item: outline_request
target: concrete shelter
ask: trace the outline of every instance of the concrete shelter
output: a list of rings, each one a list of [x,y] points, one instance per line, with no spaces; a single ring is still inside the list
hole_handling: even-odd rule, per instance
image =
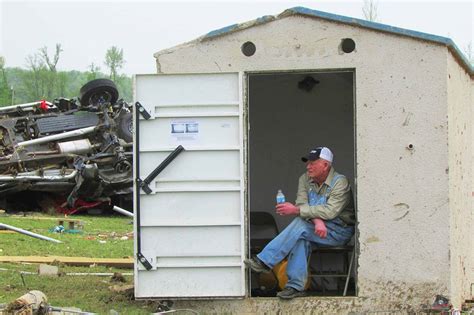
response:
[[[207,313],[261,313],[266,312],[340,314],[382,311],[397,312],[420,311],[423,304],[431,304],[437,294],[446,295],[457,309],[467,299],[472,298],[474,287],[474,231],[473,204],[474,194],[473,107],[474,99],[473,68],[452,41],[446,38],[296,6],[276,16],[265,16],[246,23],[233,25],[209,33],[192,41],[155,53],[158,77],[224,74],[235,73],[235,94],[242,102],[236,121],[241,147],[236,151],[238,184],[242,188],[237,211],[241,211],[240,229],[234,229],[240,241],[233,267],[243,272],[243,289],[232,298],[224,294],[218,298],[197,299],[175,291],[176,308],[191,308]],[[305,170],[299,158],[316,145],[329,146],[335,154],[334,168],[351,179],[357,211],[355,290],[353,296],[343,297],[312,296],[283,302],[275,298],[250,297],[249,276],[240,260],[248,254],[248,218],[251,211],[273,212],[275,191],[282,188],[288,201],[294,201],[298,178]],[[159,95],[169,92],[144,81],[150,79],[137,77],[135,96],[157,121],[170,105],[148,96],[143,86]],[[136,262],[136,293],[139,298],[163,297],[152,292],[152,285],[139,288],[147,280],[160,283],[159,268],[147,272]],[[159,262],[158,246],[144,240],[147,252]],[[172,91],[184,95],[201,82],[197,81]],[[153,194],[167,194],[158,176]],[[144,143],[160,139],[160,133],[139,140]],[[280,231],[291,220],[277,218]],[[220,126],[224,130],[233,124],[224,117]],[[182,116],[194,122],[199,119],[190,114]],[[139,176],[146,176],[146,171],[138,168]],[[199,128],[204,128],[206,122],[201,118]],[[204,150],[195,142],[194,150]],[[197,102],[189,113],[196,113]],[[202,168],[217,166],[203,163]],[[220,203],[221,211],[228,205]],[[171,289],[173,282],[165,282]],[[180,164],[182,173],[186,166]]]

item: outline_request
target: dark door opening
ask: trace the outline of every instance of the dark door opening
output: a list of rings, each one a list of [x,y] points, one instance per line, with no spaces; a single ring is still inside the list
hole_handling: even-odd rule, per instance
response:
[[[275,229],[281,231],[292,221],[293,217],[283,217],[275,215],[275,197],[279,188],[284,192],[287,201],[294,203],[298,184],[298,179],[305,171],[305,164],[300,160],[310,149],[319,146],[328,146],[334,153],[334,168],[349,179],[355,193],[355,127],[354,70],[316,72],[258,73],[248,75],[248,183],[250,219],[250,249],[253,254],[257,252],[275,235]],[[312,279],[308,292],[312,295],[342,295],[341,280],[337,277],[321,277]],[[340,255],[329,254],[311,258],[311,267],[324,273],[333,274],[343,267],[344,263]],[[271,276],[260,276],[252,275],[250,285],[253,296],[265,295],[275,283]],[[347,295],[355,295],[355,272],[351,274]]]

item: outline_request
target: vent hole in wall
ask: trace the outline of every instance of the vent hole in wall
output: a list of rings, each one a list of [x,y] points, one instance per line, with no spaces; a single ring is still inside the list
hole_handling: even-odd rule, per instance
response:
[[[256,47],[254,43],[249,41],[247,42],[246,42],[241,46],[241,50],[244,55],[248,57],[249,57],[255,54],[256,50]]]
[[[344,38],[346,39],[342,39],[341,44],[341,48],[344,53],[350,53],[354,51],[356,46],[355,41],[349,38]]]

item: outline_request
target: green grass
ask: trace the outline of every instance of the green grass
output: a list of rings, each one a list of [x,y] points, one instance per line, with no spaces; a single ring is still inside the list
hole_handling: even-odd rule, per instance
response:
[[[0,234],[0,256],[67,256],[109,258],[121,258],[133,256],[133,239],[131,235],[133,228],[130,218],[119,216],[72,216],[68,218],[83,221],[83,234],[52,233],[48,231],[56,226],[60,217],[47,216],[39,214],[34,214],[38,219],[31,217],[23,217],[0,215],[0,222],[63,241],[62,245],[33,238],[22,234]],[[108,315],[111,308],[122,314],[148,314],[156,309],[153,303],[142,301],[134,301],[126,296],[111,292],[108,287],[115,285],[108,276],[44,276],[25,274],[21,275],[20,271],[36,272],[39,266],[35,264],[24,264],[0,263],[0,304],[10,302],[31,290],[40,290],[47,296],[50,304],[54,306],[65,307],[76,307],[85,311]],[[60,265],[59,269],[61,273],[81,272],[94,273],[113,272],[132,273],[133,269],[119,269],[102,266],[78,267]],[[126,284],[133,284],[133,276],[125,276]],[[124,236],[128,236],[128,240],[120,240]],[[1,268],[9,270],[4,272]]]
[[[55,227],[61,217],[41,216],[42,219],[23,217],[23,218],[12,216],[0,216],[0,222],[59,240],[64,243],[59,244],[41,240],[20,234],[0,234],[1,239],[0,248],[0,255],[11,256],[25,256],[48,255],[73,256],[105,258],[120,258],[133,256],[133,239],[121,240],[120,237],[130,234],[133,230],[133,226],[130,222],[130,218],[125,217],[85,216],[71,216],[70,219],[76,219],[82,221],[84,226],[81,234],[57,233],[53,233],[49,231]]]

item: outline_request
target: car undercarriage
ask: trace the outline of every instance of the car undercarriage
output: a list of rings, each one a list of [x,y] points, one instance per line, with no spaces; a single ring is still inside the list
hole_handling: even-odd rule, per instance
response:
[[[51,102],[43,101],[5,107],[0,107],[0,197],[4,204],[0,206],[6,209],[23,210],[21,206],[27,200],[30,208],[33,201],[41,209],[45,203],[44,199],[54,200],[53,204],[56,211],[71,213],[87,208],[118,204],[122,207],[124,202],[131,201],[132,187],[132,117],[131,106],[119,97],[118,91],[113,81],[106,79],[98,79],[89,82],[81,88],[79,97],[70,99],[59,98]]]

